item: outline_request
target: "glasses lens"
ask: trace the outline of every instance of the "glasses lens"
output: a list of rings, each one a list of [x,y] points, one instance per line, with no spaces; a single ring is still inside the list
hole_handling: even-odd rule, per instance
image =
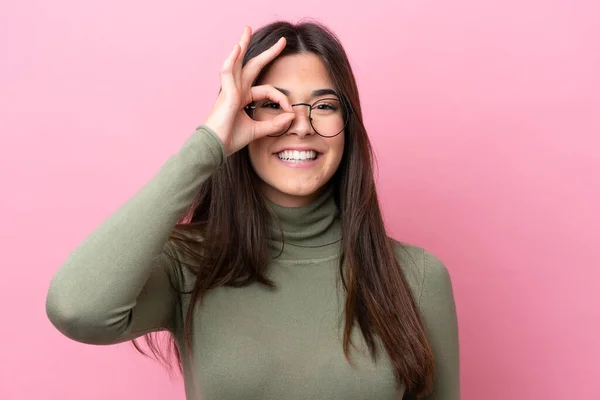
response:
[[[254,107],[250,115],[251,118],[256,121],[268,121],[272,120],[284,112],[281,106],[276,102],[267,99],[256,102],[254,105]],[[275,134],[268,136],[277,136],[281,135],[287,131],[291,125],[292,121],[289,125],[285,127],[279,132]]]
[[[329,137],[335,136],[341,132],[344,129],[346,120],[340,100],[333,98],[318,100],[312,107],[311,113],[312,125],[316,132],[322,136]]]

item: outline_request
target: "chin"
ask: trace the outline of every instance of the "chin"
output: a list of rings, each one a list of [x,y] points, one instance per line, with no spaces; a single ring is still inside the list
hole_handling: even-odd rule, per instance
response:
[[[275,188],[282,193],[289,196],[296,196],[300,197],[313,196],[318,194],[322,186],[314,185],[290,185],[291,182],[288,182]]]
[[[317,198],[324,186],[313,183],[309,184],[305,182],[294,182],[291,180],[287,180],[284,182],[273,182],[265,181],[263,187],[263,192],[269,200],[279,205],[292,207],[303,206],[308,204]]]

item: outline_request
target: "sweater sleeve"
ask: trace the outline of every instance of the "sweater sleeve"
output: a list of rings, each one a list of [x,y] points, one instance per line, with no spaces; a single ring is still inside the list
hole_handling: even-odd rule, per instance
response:
[[[460,400],[460,378],[459,345],[457,314],[450,275],[444,264],[435,256],[427,251],[423,251],[424,273],[419,302],[429,342],[432,348],[435,361],[434,389],[432,394],[422,400]],[[409,400],[417,399],[408,395],[403,398]]]
[[[165,162],[159,170],[146,184],[88,235],[69,255],[52,277],[46,297],[46,313],[51,323],[66,336],[74,340],[91,344],[113,344],[133,339],[151,331],[174,329],[174,318],[178,294],[171,284],[176,277],[175,266],[167,255],[166,246],[169,234],[194,200],[203,182],[226,161],[224,146],[215,133],[205,126],[200,126],[187,140],[180,149]]]

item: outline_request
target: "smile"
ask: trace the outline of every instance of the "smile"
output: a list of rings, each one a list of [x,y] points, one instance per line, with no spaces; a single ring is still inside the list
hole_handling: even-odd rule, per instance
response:
[[[307,151],[289,150],[285,150],[277,154],[277,157],[281,160],[291,162],[301,162],[312,161],[316,159],[319,154],[315,151],[309,150]]]
[[[302,150],[286,149],[272,155],[278,162],[287,167],[294,168],[311,168],[316,166],[319,164],[323,154],[312,149],[300,149]]]

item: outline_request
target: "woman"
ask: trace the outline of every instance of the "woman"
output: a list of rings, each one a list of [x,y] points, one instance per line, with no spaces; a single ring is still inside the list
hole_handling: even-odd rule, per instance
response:
[[[152,334],[161,331],[170,331],[177,360],[183,371],[188,398],[221,399],[391,399],[422,397],[441,400],[459,399],[459,369],[456,315],[449,272],[435,256],[417,247],[402,244],[386,236],[374,185],[371,148],[363,123],[357,88],[346,54],[334,34],[318,24],[276,22],[252,34],[248,27],[222,66],[220,95],[207,119],[144,187],[105,221],[70,256],[53,277],[47,297],[47,315],[57,329],[73,340],[95,344],[115,344],[145,336],[155,356],[169,359]]]

